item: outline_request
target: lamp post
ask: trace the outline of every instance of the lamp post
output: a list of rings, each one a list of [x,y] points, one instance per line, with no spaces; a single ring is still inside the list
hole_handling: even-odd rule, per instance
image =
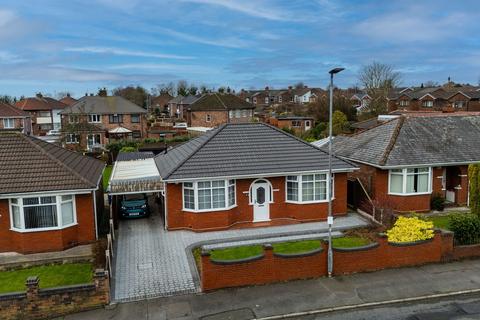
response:
[[[332,118],[333,112],[333,79],[334,75],[344,70],[344,68],[335,68],[329,71],[330,77],[330,85],[329,90],[330,94],[329,99],[329,137],[328,160],[328,172],[329,176],[328,183],[328,215],[327,219],[328,225],[328,264],[327,268],[328,272],[328,277],[332,277],[333,267],[332,237],[332,227],[333,223],[332,206],[332,174],[332,138],[333,128]]]

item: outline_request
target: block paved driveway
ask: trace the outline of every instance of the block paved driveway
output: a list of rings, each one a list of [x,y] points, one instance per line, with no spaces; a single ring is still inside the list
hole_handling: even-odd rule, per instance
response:
[[[189,231],[165,231],[161,219],[157,213],[146,219],[129,220],[120,222],[115,245],[113,284],[113,299],[117,302],[133,301],[156,297],[168,296],[199,292],[200,288],[194,261],[190,249],[198,244],[245,240],[253,238],[325,232],[328,228],[326,222],[320,222],[271,227],[196,233]],[[356,214],[350,214],[348,217],[335,218],[335,230],[341,230],[368,225],[365,220]]]

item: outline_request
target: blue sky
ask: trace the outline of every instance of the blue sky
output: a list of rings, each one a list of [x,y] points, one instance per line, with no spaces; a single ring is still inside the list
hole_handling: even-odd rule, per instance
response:
[[[123,85],[138,84],[150,88],[158,84],[185,79],[199,85],[204,84],[210,87],[229,86],[237,89],[269,86],[279,88],[301,81],[311,86],[326,87],[328,80],[327,70],[334,66],[344,66],[347,70],[337,76],[337,84],[345,87],[357,84],[357,74],[362,65],[375,61],[390,64],[401,72],[404,85],[415,85],[430,80],[444,83],[449,75],[455,81],[477,84],[480,76],[480,3],[476,1],[344,1],[322,0],[299,1],[247,0],[62,0],[0,0],[0,94],[31,95],[38,91],[54,95],[62,91],[72,91],[77,97],[105,86],[110,89]]]

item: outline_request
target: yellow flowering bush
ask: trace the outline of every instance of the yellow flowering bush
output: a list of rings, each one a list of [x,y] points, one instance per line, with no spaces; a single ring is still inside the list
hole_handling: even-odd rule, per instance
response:
[[[426,221],[414,216],[412,217],[408,217],[400,216],[396,221],[394,225],[391,229],[386,232],[389,242],[411,242],[430,239],[434,237],[433,222],[429,221]]]

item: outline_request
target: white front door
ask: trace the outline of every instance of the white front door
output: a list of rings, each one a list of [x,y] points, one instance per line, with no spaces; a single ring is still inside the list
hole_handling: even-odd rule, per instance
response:
[[[266,221],[270,221],[269,210],[269,204],[271,200],[270,197],[270,188],[268,183],[264,181],[256,181],[252,186],[252,198],[254,218],[253,221],[255,222]]]

